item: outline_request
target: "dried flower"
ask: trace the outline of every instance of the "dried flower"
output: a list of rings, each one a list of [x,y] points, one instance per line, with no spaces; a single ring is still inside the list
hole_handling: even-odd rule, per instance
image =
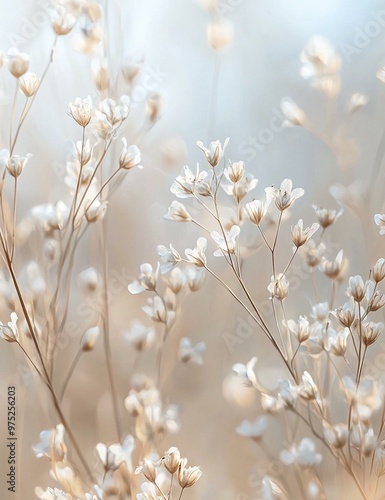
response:
[[[291,333],[295,336],[297,340],[300,344],[304,342],[309,338],[310,334],[310,327],[309,322],[305,316],[299,316],[298,322],[291,320],[287,320],[287,326]]]
[[[90,205],[88,205],[85,211],[85,215],[86,219],[89,223],[95,223],[103,219],[106,213],[107,209],[108,202],[104,200],[95,199]]]
[[[240,227],[234,224],[229,231],[225,231],[225,236],[215,231],[211,232],[211,236],[219,248],[215,251],[214,256],[223,256],[224,253],[229,255],[235,253],[236,247],[237,246],[236,239],[240,233]]]
[[[209,45],[213,50],[221,50],[232,42],[233,38],[233,32],[234,32],[232,23],[226,19],[218,19],[220,20],[210,22],[207,27],[207,37]]]
[[[16,48],[11,48],[7,53],[8,64],[8,68],[10,72],[15,78],[19,78],[25,74],[28,70],[29,66],[29,55],[25,53],[21,52]]]
[[[10,156],[8,150],[2,150],[0,153],[0,164],[6,167],[7,170],[11,176],[16,178],[20,176],[23,171],[25,166],[28,161],[32,156],[31,154],[27,154],[26,156],[22,157],[18,155],[14,155]]]
[[[126,334],[125,332],[125,337],[128,341],[137,351],[141,352],[149,350],[155,342],[155,332],[154,328],[149,328],[140,323],[136,322]]]
[[[146,108],[149,119],[152,123],[156,122],[158,119],[162,108],[163,100],[161,95],[157,93],[153,93],[147,98],[146,103]]]
[[[97,327],[92,327],[87,329],[84,333],[82,337],[81,343],[81,347],[84,352],[92,351],[94,347],[97,340],[100,335],[100,328],[96,326]]]
[[[289,282],[285,276],[281,273],[276,276],[271,276],[271,282],[267,288],[270,293],[272,298],[273,297],[281,301],[287,297],[288,293],[289,286]]]
[[[258,382],[254,370],[254,368],[257,362],[257,357],[253,357],[246,365],[239,363],[233,365],[232,370],[237,373],[237,374],[242,380],[244,385],[248,387],[258,387]]]
[[[267,428],[268,424],[268,417],[264,415],[256,418],[253,422],[251,422],[244,420],[239,427],[237,427],[236,431],[239,435],[250,438],[256,441],[260,440]]]
[[[281,451],[280,456],[281,460],[284,464],[289,465],[294,463],[299,465],[301,467],[310,467],[314,465],[319,464],[322,460],[322,455],[316,452],[315,444],[312,440],[308,438],[303,438],[297,447],[294,443],[289,450],[285,450]]]
[[[45,456],[50,460],[57,462],[61,462],[65,461],[67,452],[66,446],[64,442],[65,429],[62,424],[58,424],[55,429],[49,430],[45,430],[40,433],[40,442],[36,445],[32,447],[37,458]]]
[[[74,102],[70,102],[69,107],[69,114],[80,126],[85,127],[90,123],[92,115],[92,100],[89,95],[86,99],[76,98]]]
[[[350,277],[349,280],[349,287],[347,293],[348,295],[352,296],[355,301],[357,302],[361,302],[365,296],[367,284],[365,284],[361,276],[357,275],[358,276]]]
[[[343,211],[343,207],[341,206],[339,211],[337,213],[337,210],[326,209],[313,204],[312,206],[316,213],[318,220],[319,223],[323,229],[325,229],[331,225],[342,215]]]
[[[168,213],[164,216],[165,219],[177,222],[185,222],[190,221],[192,220],[191,216],[183,204],[175,200],[174,200],[168,209]]]
[[[175,447],[171,447],[166,451],[164,456],[162,460],[163,465],[170,474],[175,474],[178,470],[181,460],[180,454],[179,450]]]
[[[157,473],[157,469],[155,465],[151,460],[145,459],[142,465],[136,468],[135,473],[135,474],[139,474],[142,473],[146,478],[148,480],[152,483],[156,482]]]
[[[199,466],[190,467],[186,467],[187,463],[187,459],[181,459],[179,466],[178,475],[178,480],[179,484],[183,489],[191,487],[198,481],[202,474],[201,470],[200,470]]]
[[[27,72],[19,79],[19,85],[20,89],[24,94],[26,97],[30,97],[34,95],[38,90],[40,86],[40,82],[41,80],[35,73]]]
[[[185,252],[188,262],[194,264],[198,267],[206,267],[206,257],[205,252],[207,248],[207,240],[201,236],[197,241],[197,246],[193,249],[186,248]]]
[[[203,151],[209,164],[214,168],[220,163],[224,154],[226,148],[229,141],[228,137],[224,142],[223,147],[218,140],[214,141],[209,144],[208,148],[205,147],[201,141],[197,142],[198,147]]]
[[[179,358],[182,362],[187,363],[202,365],[203,361],[202,353],[206,350],[206,345],[204,342],[200,342],[194,346],[189,338],[185,337],[181,339],[179,349]]]
[[[291,228],[293,245],[298,248],[305,244],[318,229],[320,224],[314,223],[309,227],[304,230],[303,227],[303,221],[301,218],[296,225]]]
[[[230,163],[229,166],[225,169],[224,173],[225,177],[231,182],[234,183],[240,182],[243,177],[245,173],[245,165],[243,161],[238,161],[240,162]]]
[[[289,179],[285,179],[281,184],[279,189],[272,187],[265,188],[266,195],[274,200],[277,207],[281,212],[288,208],[293,204],[295,200],[304,195],[304,190],[301,188],[297,188],[292,191],[292,181]]]
[[[160,271],[162,275],[170,271],[174,267],[182,260],[180,255],[174,248],[171,243],[168,247],[162,245],[158,245],[157,250],[159,256],[161,257],[162,263],[160,266]]]
[[[127,140],[124,138],[122,138],[123,146],[119,161],[119,165],[121,169],[129,170],[137,165],[140,169],[141,153],[138,147],[134,145],[127,147]]]
[[[246,210],[248,214],[250,221],[255,224],[259,225],[266,214],[272,198],[266,198],[266,201],[254,200],[246,204]]]
[[[141,293],[146,290],[154,291],[155,289],[157,278],[157,273],[153,274],[153,269],[151,265],[147,263],[145,263],[140,266],[140,273],[138,279],[132,282],[128,285],[128,289],[130,293],[135,294]]]
[[[19,335],[17,325],[18,317],[16,313],[12,312],[10,316],[10,321],[5,326],[0,320],[0,336],[5,340],[10,343],[19,341]]]
[[[284,99],[281,103],[281,110],[285,117],[283,124],[283,126],[287,127],[296,126],[301,126],[305,123],[306,119],[305,113],[293,100],[289,99]]]

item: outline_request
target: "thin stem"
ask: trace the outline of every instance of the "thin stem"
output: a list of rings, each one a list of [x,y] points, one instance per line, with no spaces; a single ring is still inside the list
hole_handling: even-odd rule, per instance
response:
[[[72,376],[80,358],[83,352],[81,348],[77,351],[77,352],[71,365],[64,382],[62,388],[60,395],[59,400],[62,401],[67,387],[70,380]]]

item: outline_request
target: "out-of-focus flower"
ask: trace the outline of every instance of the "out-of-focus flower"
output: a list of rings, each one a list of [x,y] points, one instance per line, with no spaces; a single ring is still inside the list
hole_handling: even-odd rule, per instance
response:
[[[158,495],[158,491],[156,487],[153,483],[145,482],[141,484],[141,493],[136,494],[136,500],[162,500],[162,497]]]
[[[198,147],[203,151],[209,164],[214,168],[219,164],[223,157],[226,148],[229,141],[228,137],[224,142],[223,147],[219,140],[212,141],[207,148],[203,144],[200,140],[197,143]]]
[[[281,108],[282,112],[286,119],[283,122],[283,126],[288,127],[298,126],[302,126],[306,121],[306,117],[305,113],[293,100],[289,99],[284,99],[281,103]]]
[[[380,227],[380,235],[384,235],[385,233],[385,214],[375,214],[374,219],[376,225]]]
[[[368,377],[361,379],[358,385],[357,385],[352,377],[348,376],[343,376],[341,383],[341,387],[348,401],[352,406],[353,414],[353,420],[368,423],[374,411],[376,411],[382,404],[384,396],[383,393],[383,389],[378,382]]]
[[[218,20],[212,21],[208,24],[207,29],[207,37],[209,46],[214,50],[220,50],[229,45],[233,41],[234,31],[233,24],[228,20],[223,18]]]
[[[8,325],[3,324],[0,320],[0,337],[10,343],[19,341],[19,335],[17,325],[18,317],[16,313],[12,312],[10,316],[10,321],[6,324]]]
[[[131,101],[129,96],[123,94],[118,101],[110,98],[107,98],[100,102],[98,111],[96,109],[95,116],[100,118],[100,114],[104,115],[113,128],[119,125],[128,117],[130,110],[130,105]]]
[[[215,256],[223,256],[223,254],[228,254],[226,255],[232,254],[235,252],[237,244],[236,239],[240,233],[240,227],[236,225],[231,227],[230,231],[225,231],[225,236],[215,231],[211,232],[211,236],[219,248],[214,253]]]
[[[302,398],[306,400],[313,400],[317,399],[318,389],[311,376],[307,371],[305,371],[302,376],[302,382],[298,387],[298,395]]]
[[[205,252],[207,248],[207,242],[206,238],[200,237],[197,241],[197,246],[193,249],[186,248],[185,253],[188,261],[198,267],[206,267],[206,257]]]
[[[162,108],[163,100],[162,96],[160,94],[156,93],[152,93],[146,100],[146,109],[148,116],[149,120],[153,123],[156,122],[159,117]]]
[[[15,78],[19,78],[25,74],[28,71],[30,58],[28,54],[19,51],[19,49],[14,47],[7,52],[8,68],[10,72]]]
[[[253,357],[246,365],[242,363],[237,363],[233,365],[232,369],[242,380],[245,386],[258,388],[259,386],[255,372],[254,368],[257,362],[257,357]]]
[[[157,273],[154,274],[152,266],[148,263],[145,263],[140,266],[140,273],[138,279],[132,282],[128,285],[128,289],[130,293],[135,294],[141,293],[146,290],[154,291],[155,289],[157,278]]]
[[[312,206],[316,213],[320,226],[324,229],[328,227],[333,224],[336,220],[338,218],[342,215],[343,211],[343,207],[341,206],[339,211],[335,210],[326,209],[313,204]]]
[[[336,449],[341,449],[345,445],[347,441],[349,436],[349,432],[347,424],[339,424],[331,425],[325,421],[323,423],[323,428],[324,436],[329,445]]]
[[[105,215],[107,210],[108,202],[104,200],[101,200],[97,199],[93,201],[92,202],[92,203],[86,207],[85,214],[86,220],[90,223],[95,223],[103,219]]]
[[[142,307],[142,309],[152,320],[156,322],[167,323],[168,317],[168,312],[163,301],[161,297],[155,296],[156,297],[149,298],[147,302],[149,302],[147,306]]]
[[[50,460],[57,462],[61,462],[65,461],[67,452],[66,446],[64,442],[64,438],[65,430],[63,424],[58,424],[55,429],[49,430],[45,430],[40,433],[40,442],[36,445],[32,447],[37,458],[45,456]]]
[[[174,200],[168,209],[168,213],[164,216],[165,219],[177,222],[185,222],[190,221],[192,220],[191,216],[187,210],[184,205],[176,200]]]
[[[298,188],[292,189],[292,181],[289,179],[285,179],[281,184],[280,188],[269,187],[265,188],[267,196],[274,200],[277,207],[281,212],[288,208],[293,204],[295,200],[304,195],[304,191],[302,188]]]
[[[190,339],[186,337],[181,339],[179,349],[179,357],[181,361],[185,363],[189,363],[201,365],[203,364],[203,358],[202,354],[206,349],[206,345],[204,342],[200,342],[194,346]]]
[[[136,166],[141,169],[140,163],[141,161],[141,153],[139,149],[136,145],[132,145],[127,148],[127,140],[122,137],[123,147],[119,160],[119,165],[121,169],[129,170]]]
[[[96,326],[97,327],[92,327],[87,329],[84,333],[81,342],[81,347],[84,352],[92,351],[100,335],[100,328]]]
[[[358,93],[354,93],[350,98],[350,99],[348,103],[348,110],[350,113],[354,113],[364,107],[368,104],[369,100],[368,96],[366,94]]]
[[[59,5],[56,5],[54,10],[51,16],[51,23],[54,33],[59,36],[64,36],[71,32],[76,22],[76,17],[63,6]]]
[[[268,417],[264,415],[259,417],[258,417],[252,422],[245,420],[241,424],[236,430],[239,435],[250,438],[254,440],[258,440],[261,439],[268,426]]]
[[[126,334],[125,332],[125,337],[128,341],[136,350],[140,352],[149,350],[155,342],[155,332],[154,328],[149,328],[140,323],[136,322]]]
[[[191,266],[188,266],[186,270],[188,278],[188,285],[190,290],[194,292],[199,290],[203,284],[203,283],[205,276],[205,271],[204,269]]]
[[[71,500],[71,496],[63,491],[64,490],[60,490],[57,488],[51,488],[49,487],[45,490],[39,487],[35,487],[35,493],[37,497],[41,500]]]
[[[97,290],[100,284],[100,276],[96,268],[92,267],[88,267],[80,272],[78,276],[78,281],[79,285],[83,292],[93,293]]]
[[[97,58],[92,61],[92,71],[94,80],[97,88],[99,92],[103,92],[107,90],[110,84],[109,73],[108,63],[107,59],[101,58],[103,59]]]
[[[294,464],[294,463],[302,467],[310,467],[319,464],[322,460],[322,455],[316,452],[316,448],[314,442],[308,438],[303,438],[297,447],[294,443],[289,450],[285,450],[281,451],[280,456],[282,462],[287,465]]]
[[[329,261],[325,258],[323,258],[319,266],[319,270],[325,274],[328,278],[336,280],[341,279],[347,267],[347,261],[343,254],[343,250],[340,250],[337,255],[334,261]]]
[[[96,452],[99,459],[103,465],[106,471],[115,471],[121,466],[124,461],[125,457],[122,451],[121,445],[117,443],[112,444],[108,446],[102,443],[98,443],[96,446]]]

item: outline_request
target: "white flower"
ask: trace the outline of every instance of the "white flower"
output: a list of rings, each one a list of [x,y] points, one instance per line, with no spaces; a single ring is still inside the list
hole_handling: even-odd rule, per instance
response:
[[[254,200],[246,204],[246,210],[248,214],[250,221],[255,224],[259,225],[261,221],[266,214],[272,198],[267,198],[263,201],[259,200]]]
[[[181,260],[181,256],[174,248],[171,243],[169,247],[162,245],[158,245],[157,250],[158,253],[161,258],[162,262],[160,266],[160,270],[161,274],[165,274],[178,264]]]
[[[311,376],[307,371],[305,371],[302,376],[302,382],[303,383],[298,386],[298,392],[299,396],[306,400],[313,400],[317,399],[318,389]]]
[[[258,388],[259,387],[254,369],[257,362],[257,357],[253,357],[246,365],[241,363],[237,363],[233,365],[232,370],[242,379],[245,386],[250,387],[254,387]]]
[[[224,143],[222,148],[221,142],[217,140],[210,143],[207,149],[200,140],[197,143],[198,147],[203,151],[205,155],[207,160],[214,169],[220,162],[222,158],[230,138],[227,138]]]
[[[295,200],[304,195],[304,191],[302,188],[298,188],[292,189],[292,181],[289,179],[285,179],[281,184],[280,188],[269,187],[265,188],[266,195],[274,200],[277,207],[280,211],[282,211],[288,208],[293,204]]]
[[[142,492],[136,495],[136,499],[139,500],[162,500],[162,497],[157,494],[158,490],[157,489],[153,483],[145,482],[141,484],[141,490]]]
[[[113,128],[118,124],[122,123],[129,115],[130,107],[130,96],[122,95],[117,103],[113,98],[107,98],[100,102],[99,107],[99,111],[96,112],[97,117],[100,113],[104,115]]]
[[[214,50],[220,50],[227,46],[232,42],[234,34],[234,30],[233,25],[228,19],[222,18],[217,19],[210,22],[207,26],[207,37],[209,46]]]
[[[186,467],[187,463],[187,459],[182,459],[179,465],[178,476],[178,481],[180,486],[184,489],[192,486],[198,481],[202,474],[201,470],[200,470],[199,466]]]
[[[211,232],[211,236],[219,248],[215,251],[214,256],[223,256],[223,254],[234,254],[236,247],[236,239],[240,233],[240,227],[234,224],[229,231],[225,231],[225,237],[221,234],[215,231]]]
[[[92,112],[92,100],[90,96],[84,99],[76,98],[74,102],[70,102],[69,107],[69,114],[80,126],[85,127],[88,125],[91,120]]]
[[[172,314],[176,315],[172,311],[168,312],[162,299],[162,298],[157,295],[148,299],[148,305],[141,308],[152,320],[156,322],[167,323],[170,318],[171,320]]]
[[[262,436],[267,428],[268,424],[268,417],[264,415],[263,416],[257,417],[255,421],[251,422],[244,420],[241,424],[235,431],[242,436],[249,437],[255,440],[259,440]]]
[[[194,346],[189,338],[185,337],[181,339],[179,349],[179,357],[181,361],[185,363],[189,363],[201,365],[203,364],[203,359],[202,354],[206,349],[206,345],[204,342],[200,342]]]
[[[361,302],[364,299],[366,291],[367,284],[363,281],[362,277],[358,275],[349,278],[349,287],[347,293],[350,296],[357,302]]]
[[[197,246],[193,249],[186,248],[185,253],[188,261],[198,267],[206,267],[206,257],[205,252],[207,248],[207,242],[206,238],[200,237],[197,241]]]
[[[299,343],[301,343],[305,341],[309,338],[310,334],[310,327],[309,322],[305,316],[300,316],[297,322],[290,320],[287,321],[287,326],[289,330],[296,338]]]
[[[127,148],[127,140],[122,137],[123,147],[119,160],[119,164],[120,168],[127,170],[131,169],[136,166],[141,169],[140,163],[141,161],[141,152],[136,145],[132,145]]]
[[[55,9],[51,15],[51,24],[54,31],[58,36],[64,36],[71,32],[76,22],[76,17],[63,6],[59,5],[55,5]]]
[[[374,411],[375,411],[382,405],[383,399],[383,391],[378,382],[370,378],[364,378],[359,381],[358,387],[353,378],[349,376],[344,376],[342,379],[341,387],[348,401],[352,405],[353,413],[353,420],[364,422],[364,423],[369,421]]]
[[[283,126],[287,127],[294,126],[298,126],[303,125],[306,119],[305,113],[293,100],[289,99],[285,99],[281,101],[281,108],[282,112],[286,118],[283,123]]]
[[[49,430],[45,430],[40,433],[40,442],[36,445],[32,447],[37,458],[45,456],[50,460],[57,462],[61,462],[65,461],[66,457],[67,450],[66,446],[64,442],[64,438],[65,430],[63,424],[58,424],[55,429]]]
[[[254,178],[253,175],[248,173],[238,182],[234,184],[227,185],[222,183],[221,185],[226,194],[233,197],[238,203],[251,191],[256,187],[258,183],[258,179]]]
[[[155,289],[157,277],[157,273],[154,275],[152,266],[148,263],[145,263],[140,266],[140,273],[138,279],[132,282],[128,285],[128,289],[131,294],[137,294],[141,293],[146,290],[154,291]]]
[[[96,199],[95,199],[91,204],[86,207],[85,214],[86,220],[90,223],[95,223],[103,219],[105,215],[107,210],[108,202],[102,200]]]
[[[297,447],[294,443],[289,450],[285,450],[281,451],[280,456],[281,460],[284,464],[289,465],[295,463],[302,467],[309,467],[318,464],[322,461],[322,455],[316,452],[315,444],[312,440],[308,438],[303,438]]]
[[[385,214],[376,214],[374,217],[375,224],[380,227],[380,235],[384,235],[385,233]]]
[[[210,187],[207,181],[208,173],[205,171],[199,172],[199,165],[197,165],[196,175],[195,173],[194,175],[188,166],[184,167],[185,176],[178,176],[173,183],[170,190],[173,194],[179,198],[187,198],[192,196],[195,194],[207,195],[210,194]]]
[[[288,293],[289,286],[289,282],[285,276],[281,273],[276,276],[271,276],[271,282],[267,288],[271,295],[271,297],[281,301],[287,297]]]
[[[87,329],[84,333],[81,342],[81,346],[83,351],[86,352],[93,350],[94,347],[100,335],[100,328],[96,326],[97,327],[92,327]]]
[[[146,351],[151,348],[155,341],[155,329],[146,327],[143,324],[136,322],[132,327],[125,335],[125,337],[132,346],[139,352]]]
[[[10,316],[10,321],[5,326],[0,320],[0,337],[1,337],[8,342],[12,343],[13,342],[18,342],[19,340],[19,335],[17,325],[18,317],[16,313],[12,312]]]
[[[269,476],[264,476],[262,480],[262,488],[260,500],[270,500],[287,499],[288,496],[279,484]]]
[[[245,165],[243,161],[239,161],[239,162],[230,163],[230,165],[225,169],[224,174],[225,176],[230,182],[235,183],[240,182],[244,175],[245,171]]]
[[[40,84],[40,79],[36,74],[31,72],[26,72],[19,80],[19,86],[21,91],[23,92],[26,97],[30,97],[34,95],[38,91]]]
[[[177,268],[172,269],[170,273],[167,278],[167,284],[168,286],[174,294],[178,294],[183,288],[186,283],[186,275],[180,268],[176,267]]]
[[[279,390],[278,395],[279,399],[283,401],[284,402],[286,406],[291,407],[293,406],[297,398],[298,394],[298,387],[294,385],[293,386],[289,380],[279,380],[278,384],[279,386]]]
[[[99,459],[102,463],[106,470],[110,471],[114,471],[118,469],[122,464],[124,462],[125,458],[121,445],[117,443],[112,444],[108,446],[102,443],[98,443],[96,446],[96,452]]]
[[[305,229],[303,229],[303,221],[301,218],[296,225],[291,228],[292,238],[293,243],[297,248],[303,246],[312,236],[319,228],[319,223],[313,223],[312,226]]]
[[[183,204],[175,200],[174,200],[168,209],[168,213],[164,216],[165,219],[177,222],[184,222],[191,221],[191,216]]]
[[[23,171],[25,166],[28,161],[32,156],[32,154],[28,154],[23,157],[19,155],[14,155],[10,156],[9,151],[4,149],[0,153],[0,165],[6,168],[10,175],[16,178],[20,176]]]
[[[336,257],[334,261],[329,261],[325,258],[322,258],[321,262],[319,266],[319,270],[324,273],[328,278],[333,279],[340,279],[346,269],[347,265],[347,261],[343,255],[343,250],[340,250]]]
[[[341,205],[339,210],[340,211],[323,208],[314,204],[312,206],[316,213],[318,220],[318,221],[322,228],[326,228],[333,224],[342,214],[343,212],[343,206]]]
[[[49,487],[45,490],[39,487],[35,487],[35,492],[37,496],[40,500],[71,500],[71,496],[63,491],[64,490],[60,490],[57,488],[51,488]]]
[[[19,78],[25,74],[28,70],[29,64],[29,60],[30,58],[28,54],[20,52],[18,48],[11,48],[7,53],[8,67],[9,71],[15,78]]]
[[[135,474],[140,474],[142,473],[145,477],[147,479],[152,483],[155,483],[157,474],[157,466],[152,460],[146,459],[145,459],[142,464],[142,465],[137,467],[135,471]]]

